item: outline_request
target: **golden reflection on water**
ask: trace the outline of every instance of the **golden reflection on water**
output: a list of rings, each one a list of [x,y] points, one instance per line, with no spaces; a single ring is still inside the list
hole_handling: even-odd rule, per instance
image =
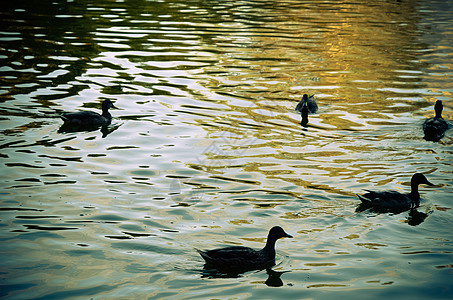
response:
[[[229,75],[210,82],[209,88],[227,90],[229,85],[235,89],[229,92],[251,100],[260,107],[267,107],[273,118],[289,120],[286,116],[282,116],[281,106],[266,106],[266,101],[279,100],[293,101],[293,107],[301,94],[308,90],[313,93],[320,94],[328,99],[320,98],[324,102],[347,104],[350,116],[362,115],[366,106],[366,111],[387,111],[383,100],[394,95],[388,88],[388,84],[409,90],[397,94],[398,98],[414,94],[410,89],[424,89],[419,78],[401,80],[400,75],[406,71],[411,73],[424,67],[417,59],[417,50],[426,46],[417,42],[417,19],[414,15],[414,7],[411,3],[397,4],[384,2],[377,12],[366,3],[342,4],[340,9],[334,10],[319,7],[315,10],[304,8],[292,8],[268,26],[285,31],[285,25],[289,22],[301,22],[302,26],[291,26],[291,38],[268,34],[260,28],[254,29],[255,34],[246,35],[242,31],[229,33],[229,39],[236,41],[241,36],[245,35],[243,41],[233,43],[242,46],[234,50],[234,54],[219,58],[220,63],[215,65],[218,73]],[[330,114],[320,114],[320,118],[330,118],[324,122],[345,130],[359,125],[365,121],[350,122],[351,118],[346,119]],[[244,111],[254,121],[269,123],[267,116],[257,115],[254,105],[246,107],[230,107],[234,111]],[[243,60],[254,62],[251,68],[235,70],[228,67],[240,65]],[[326,27],[324,31],[311,30],[319,26]],[[251,17],[258,12],[251,11]],[[310,24],[302,23],[308,19]],[[355,103],[367,105],[350,105]],[[293,43],[288,45],[288,40]]]

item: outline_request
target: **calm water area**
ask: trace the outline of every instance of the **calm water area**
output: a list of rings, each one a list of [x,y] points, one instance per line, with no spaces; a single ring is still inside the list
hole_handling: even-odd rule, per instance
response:
[[[453,1],[405,0],[300,1],[296,0],[95,0],[53,1],[8,1],[2,4],[0,36],[0,297],[11,299],[329,299],[453,299],[453,129],[439,142],[424,141],[422,126],[425,119],[434,116],[433,106],[436,100],[444,101],[443,117],[453,124]],[[206,272],[197,250],[236,244],[262,249],[269,229],[277,224],[294,237],[278,240],[276,264],[271,271],[250,271],[235,277]],[[421,203],[416,214],[357,212],[358,197],[365,189],[410,192],[410,177],[417,172],[423,173],[435,186],[420,185]],[[100,110],[102,100],[111,99],[118,109],[112,109],[113,123],[99,131],[60,132],[63,111]],[[310,116],[307,128],[300,125],[301,118],[294,109],[304,93],[316,95],[320,111]]]

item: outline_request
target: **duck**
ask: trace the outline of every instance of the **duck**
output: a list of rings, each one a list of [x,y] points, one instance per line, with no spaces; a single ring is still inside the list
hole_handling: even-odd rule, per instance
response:
[[[259,270],[275,265],[275,255],[276,257],[275,245],[277,240],[284,237],[292,238],[292,236],[288,234],[279,226],[274,226],[269,231],[265,247],[259,251],[248,247],[240,246],[233,246],[209,250],[197,250],[201,256],[205,261],[205,268],[209,267],[213,267],[219,271],[228,273],[233,272],[243,272],[251,270]]]
[[[425,120],[423,124],[424,135],[424,139],[428,141],[432,141],[437,142],[443,137],[445,132],[448,128],[448,124],[442,117],[443,104],[441,100],[437,100],[434,106],[435,113],[435,117],[430,118]]]
[[[60,116],[66,126],[87,127],[97,127],[110,124],[112,119],[112,117],[108,110],[111,108],[117,108],[113,104],[110,99],[105,99],[102,103],[102,114],[90,111],[82,111],[78,112],[64,113]]]
[[[415,173],[411,179],[411,192],[407,194],[403,194],[396,191],[386,191],[378,192],[367,190],[367,193],[363,195],[357,195],[361,202],[356,211],[363,211],[369,208],[375,212],[389,212],[398,213],[419,207],[420,201],[420,195],[417,187],[421,184],[426,184],[431,186],[435,186],[421,173]]]
[[[316,113],[318,109],[318,105],[317,105],[315,96],[313,95],[309,96],[306,94],[304,94],[301,100],[298,104],[295,109],[297,111],[302,112],[302,110],[303,108],[305,102],[309,113]]]

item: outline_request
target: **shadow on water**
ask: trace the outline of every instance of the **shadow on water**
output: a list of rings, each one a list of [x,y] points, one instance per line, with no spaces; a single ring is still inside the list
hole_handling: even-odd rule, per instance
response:
[[[416,209],[411,209],[407,218],[407,223],[412,226],[416,226],[422,224],[420,223],[424,222],[428,215],[432,213],[432,211],[430,211],[427,213],[421,212]]]
[[[100,129],[100,131],[102,134],[102,138],[104,138],[111,133],[115,131],[123,124],[119,123],[116,123],[118,124],[111,124],[99,126],[99,125],[82,124],[78,125],[70,124],[64,124],[58,129],[58,133],[68,133],[81,132],[85,132],[96,131]]]
[[[266,271],[268,275],[268,277],[266,281],[265,282],[266,285],[270,287],[280,287],[284,285],[284,283],[282,279],[281,280],[281,275],[284,273],[291,272],[289,271],[285,271],[279,272],[281,271],[275,271],[270,268],[269,267]]]
[[[217,269],[212,268],[206,264],[204,268],[201,272],[201,278],[237,278],[242,277],[242,274],[249,272],[254,270],[245,270],[239,271],[241,270],[231,271],[221,271]],[[256,271],[256,273],[263,272],[261,271],[266,270],[268,277],[264,283],[270,287],[280,287],[284,285],[284,283],[280,276],[291,271],[276,271],[272,269],[272,265],[267,267]]]
[[[408,215],[406,219],[406,222],[408,225],[415,226],[419,225],[424,222],[427,217],[433,212],[431,210],[427,213],[422,212],[417,210],[417,208],[413,208],[408,210],[403,210],[387,212],[383,212],[375,210],[370,206],[364,203],[361,203],[357,205],[355,212],[358,213],[367,213],[372,216],[374,215],[383,214],[397,215],[403,213],[407,211],[409,211]]]
[[[258,267],[238,267],[236,266],[232,267],[226,264],[222,266],[217,266],[207,263],[205,263],[203,272],[208,272],[203,274],[204,277],[206,274],[210,274],[213,277],[239,277],[241,273],[242,274],[247,272],[256,270],[259,271],[273,267],[275,264],[275,260]]]
[[[307,130],[308,126],[309,119],[308,121],[308,115],[304,116],[302,116],[301,121],[300,123],[303,128],[303,130]]]

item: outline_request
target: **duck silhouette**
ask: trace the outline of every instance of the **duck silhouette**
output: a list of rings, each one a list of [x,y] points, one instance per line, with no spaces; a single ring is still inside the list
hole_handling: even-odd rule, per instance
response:
[[[435,117],[430,118],[426,120],[423,124],[424,135],[424,139],[428,141],[432,141],[436,142],[440,140],[444,135],[445,131],[448,129],[448,125],[446,121],[442,117],[443,104],[441,100],[437,100],[434,107],[435,113]]]
[[[92,111],[82,111],[78,112],[64,113],[60,116],[66,125],[83,126],[97,126],[108,125],[111,121],[112,117],[108,110],[111,108],[116,108],[110,100],[108,98],[102,102],[102,114],[97,113]]]
[[[256,250],[248,247],[240,246],[234,246],[205,251],[197,250],[206,263],[205,268],[213,267],[214,268],[221,272],[228,273],[240,273],[252,270],[258,270],[273,266],[275,263],[276,250],[275,252],[275,244],[278,239],[285,237],[291,238],[292,236],[288,234],[279,226],[274,226],[269,231],[266,244],[264,248],[260,250]]]
[[[416,173],[412,176],[411,183],[411,192],[407,194],[403,194],[395,191],[388,191],[378,192],[366,190],[368,192],[363,195],[357,195],[362,202],[355,211],[360,212],[369,209],[375,212],[389,212],[398,213],[418,207],[420,203],[420,195],[418,191],[418,186],[421,184],[427,184],[433,186],[435,184],[430,183],[424,175],[420,173]]]
[[[110,100],[107,99],[102,102],[102,114],[97,113],[92,111],[82,111],[78,112],[64,113],[60,116],[64,123],[58,130],[59,133],[66,133],[84,131],[92,131],[96,130],[101,127],[101,131],[104,137],[109,134],[112,130],[108,128],[111,122],[112,117],[108,110],[111,108],[116,108]]]
[[[318,105],[317,105],[315,96],[313,95],[309,96],[306,94],[304,94],[301,100],[296,107],[295,110],[300,112],[302,113],[303,112],[302,110],[305,104],[309,113],[316,113],[318,109]]]

